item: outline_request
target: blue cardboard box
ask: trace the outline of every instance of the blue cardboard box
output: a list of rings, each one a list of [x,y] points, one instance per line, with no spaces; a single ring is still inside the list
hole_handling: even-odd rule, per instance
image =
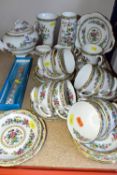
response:
[[[29,76],[30,70],[31,70],[32,62],[32,57],[16,57],[14,61],[10,71],[3,86],[1,91],[0,92],[0,110],[20,109],[22,105],[23,100],[26,87]]]

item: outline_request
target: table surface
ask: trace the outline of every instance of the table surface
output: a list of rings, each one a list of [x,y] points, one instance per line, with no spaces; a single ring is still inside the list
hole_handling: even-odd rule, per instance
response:
[[[45,120],[47,127],[47,138],[45,143],[41,150],[38,153],[38,154],[31,159],[21,164],[22,167],[25,166],[41,167],[60,168],[71,168],[96,169],[113,169],[113,170],[117,169],[117,163],[115,164],[104,164],[89,159],[83,156],[77,149],[75,144],[74,144],[70,134],[67,128],[66,121],[61,119],[56,119],[58,120]],[[0,78],[0,89],[1,89],[14,60],[15,57],[9,53],[5,52],[0,52],[0,69],[1,73]],[[27,86],[22,107],[23,109],[27,109],[30,110],[30,93],[31,89],[35,86],[37,86],[41,83],[33,80],[33,72],[34,68],[36,65],[37,61],[37,57],[33,55],[33,62]]]

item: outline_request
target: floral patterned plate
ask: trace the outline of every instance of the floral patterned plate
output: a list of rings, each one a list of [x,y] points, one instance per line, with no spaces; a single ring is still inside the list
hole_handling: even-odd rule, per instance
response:
[[[95,151],[102,152],[109,152],[114,150],[117,149],[117,128],[116,128],[103,140],[95,140],[94,142],[86,144],[84,144],[85,146]]]
[[[43,129],[41,121],[37,119],[37,117],[28,111],[24,110],[14,110],[12,111],[6,112],[0,115],[0,131],[1,129],[0,136],[0,165],[3,166],[12,166],[17,165],[33,157],[35,153],[39,150],[39,141],[41,144],[42,135],[42,131]]]
[[[85,157],[86,155],[86,157],[96,161],[98,161],[102,163],[116,163],[117,161],[117,149],[111,152],[104,153],[100,152],[94,151],[81,144],[76,140],[74,138],[74,141],[79,151],[80,152],[84,154]]]
[[[82,48],[83,45],[88,44],[95,44],[101,46],[103,48],[103,52],[106,53],[112,50],[113,46],[114,46],[115,40],[113,34],[111,25],[107,19],[102,15],[98,13],[90,13],[92,14],[87,14],[82,16],[78,22],[77,31],[76,40],[75,44],[76,48]]]

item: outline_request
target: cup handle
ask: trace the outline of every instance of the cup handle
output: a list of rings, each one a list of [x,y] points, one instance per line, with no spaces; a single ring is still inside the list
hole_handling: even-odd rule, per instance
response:
[[[90,97],[94,94],[94,90],[93,92],[83,91],[81,92],[77,92],[79,96],[84,98],[85,97]]]
[[[99,55],[95,57],[98,58],[99,58],[98,65],[101,65],[103,61],[103,56]]]

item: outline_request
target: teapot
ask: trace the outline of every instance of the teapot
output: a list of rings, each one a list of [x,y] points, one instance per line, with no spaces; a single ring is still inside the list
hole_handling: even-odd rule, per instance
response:
[[[4,35],[0,41],[0,49],[3,50],[5,49],[9,51],[13,54],[17,56],[18,57],[24,57],[30,53],[32,51],[33,51],[38,40],[38,34],[34,27],[30,25],[29,24],[27,21],[19,20],[17,20],[14,25],[13,29],[4,34]]]

